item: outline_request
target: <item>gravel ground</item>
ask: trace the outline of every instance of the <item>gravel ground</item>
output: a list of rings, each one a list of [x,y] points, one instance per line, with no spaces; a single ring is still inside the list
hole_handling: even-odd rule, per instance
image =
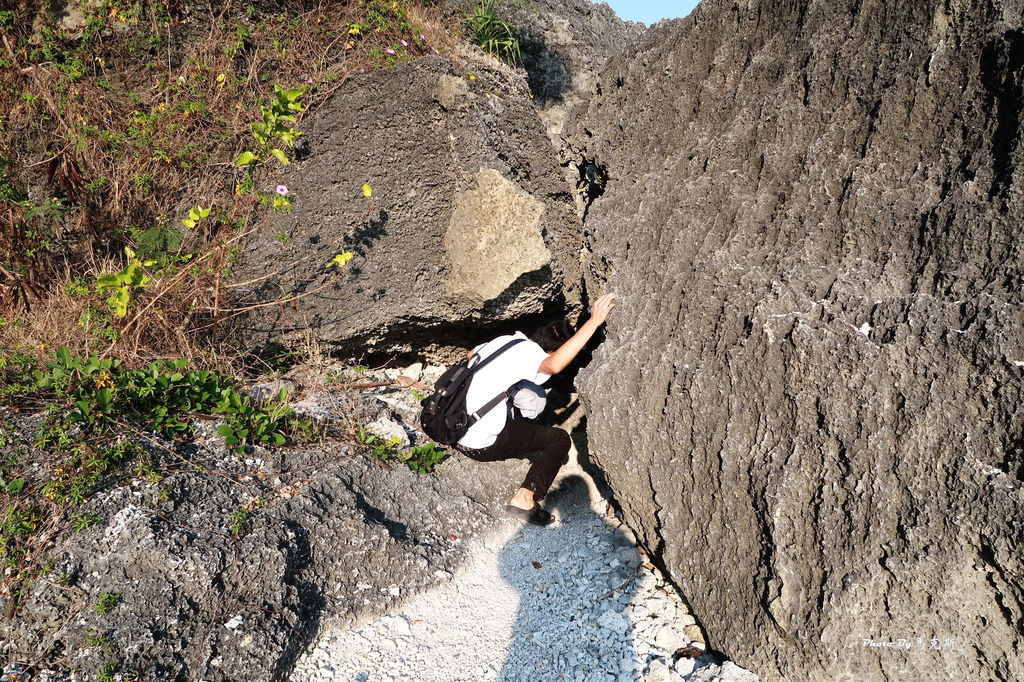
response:
[[[757,682],[757,676],[729,662],[721,662],[704,652],[702,636],[686,606],[636,548],[632,535],[613,518],[590,478],[573,462],[565,467],[546,505],[559,519],[552,527],[540,528],[509,520],[498,532],[472,548],[472,559],[444,586],[411,598],[401,609],[354,628],[326,624],[317,645],[298,661],[291,678],[294,682],[328,680],[418,682],[551,680],[676,682],[681,681]]]

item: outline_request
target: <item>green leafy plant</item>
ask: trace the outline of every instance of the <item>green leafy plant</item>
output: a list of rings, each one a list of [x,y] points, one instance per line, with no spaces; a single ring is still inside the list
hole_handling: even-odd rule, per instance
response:
[[[51,477],[43,486],[41,492],[46,499],[64,504],[80,504],[95,492],[104,476],[123,461],[135,457],[141,450],[140,446],[132,440],[122,438],[108,445],[90,447],[64,432],[60,441],[70,443],[70,447],[59,451],[66,454],[67,458],[63,463],[52,470]],[[51,430],[60,431],[60,426],[52,426]]]
[[[360,3],[365,9],[365,14],[368,24],[365,28],[374,30],[378,32],[398,32],[402,33],[411,32],[413,27],[409,17],[408,9],[405,2],[393,0],[364,0]]]
[[[74,277],[65,284],[65,290],[69,295],[77,297],[84,297],[90,295],[90,289],[87,279],[80,277]]]
[[[94,355],[87,359],[73,357],[67,347],[61,347],[55,354],[54,360],[47,363],[48,371],[35,370],[36,387],[40,389],[52,389],[58,397],[68,399],[76,409],[70,412],[67,417],[68,421],[93,425],[104,418],[110,407],[114,396],[115,385],[112,380],[112,372],[119,370],[120,361],[111,359],[101,359]],[[40,431],[37,448],[57,443],[56,439],[60,434]]]
[[[153,259],[157,261],[157,268],[161,269],[174,260],[172,256],[176,255],[182,245],[184,237],[183,232],[171,225],[158,224],[157,226],[143,230],[132,230],[133,239],[136,243],[139,257],[143,259]],[[182,258],[187,259],[191,258],[191,254],[185,254]]]
[[[155,362],[140,370],[125,370],[117,359],[99,359],[95,354],[86,359],[73,357],[66,348],[60,348],[47,366],[48,372],[35,371],[36,384],[39,389],[50,389],[74,406],[66,419],[92,427],[108,425],[114,416],[128,418],[165,436],[186,436],[191,434],[190,416],[197,413],[224,415],[232,429],[245,429],[231,446],[247,440],[252,443],[280,445],[287,441],[286,434],[312,425],[296,418],[293,411],[284,403],[287,394],[283,391],[276,400],[263,407],[254,406],[249,397],[241,395],[231,381],[209,370],[189,370],[187,360]],[[52,437],[43,437],[36,445],[42,447],[55,444]]]
[[[480,0],[478,4],[474,6],[472,12],[466,15],[466,27],[470,41],[487,52],[498,57],[510,65],[521,62],[521,55],[519,43],[514,34],[517,30],[515,26],[504,21],[497,16],[493,0]]]
[[[292,210],[293,206],[293,197],[289,192],[287,186],[283,185],[278,185],[275,190],[276,195],[272,199],[272,208],[276,211],[288,212]],[[260,196],[261,202],[267,203],[269,195]]]
[[[108,307],[113,311],[115,316],[120,318],[126,316],[132,293],[137,289],[146,287],[153,279],[145,273],[144,268],[150,267],[156,264],[155,260],[140,261],[129,247],[124,248],[129,263],[118,273],[102,275],[96,279],[95,288],[98,293],[110,292],[107,301]]]
[[[397,460],[406,464],[409,468],[418,473],[431,473],[436,465],[445,457],[445,451],[438,449],[433,442],[403,450],[402,440],[396,437],[385,440],[369,431],[360,425],[354,431],[355,440],[369,449],[369,454],[382,461]]]
[[[371,444],[372,445],[371,454],[382,461],[386,461],[393,458],[397,457],[401,450],[401,445],[402,441],[397,437],[393,437],[387,441],[375,438]]]
[[[296,115],[305,109],[299,102],[305,91],[299,88],[286,90],[275,84],[275,97],[270,106],[260,105],[261,120],[251,125],[251,134],[257,144],[255,151],[245,150],[235,160],[235,166],[246,168],[246,179],[238,186],[238,193],[242,194],[252,187],[252,175],[258,165],[266,163],[272,158],[287,166],[291,163],[282,147],[290,148],[294,146],[294,142],[302,133],[294,127]]]
[[[124,436],[124,424],[132,424],[139,433],[153,431],[170,438],[191,438],[193,414],[221,415],[227,422],[218,431],[238,453],[250,444],[283,445],[290,439],[304,438],[313,433],[312,421],[299,419],[285,402],[285,392],[266,405],[254,405],[249,397],[241,395],[233,382],[209,370],[189,370],[187,361],[155,362],[140,370],[125,370],[117,359],[78,358],[62,347],[46,365],[47,371],[34,371],[37,390],[54,392],[55,402],[36,435],[35,446],[64,455],[63,463],[54,467],[41,492],[47,499],[65,504],[78,504],[91,495],[107,473],[130,459],[140,460],[135,475],[157,483],[160,478],[138,442]]]
[[[405,462],[407,466],[415,472],[423,474],[432,472],[437,464],[444,458],[445,454],[443,450],[437,449],[434,443],[431,442],[424,445],[413,447],[408,454]]]
[[[379,438],[371,432],[367,431],[361,424],[356,430],[355,435],[356,440],[361,444],[371,446],[378,442]]]
[[[236,510],[231,516],[230,531],[232,536],[236,537],[240,537],[246,534],[250,527],[250,521],[249,519],[251,511],[247,508],[242,507]]]
[[[25,483],[24,479],[19,478],[13,479],[7,483],[1,476],[0,478],[0,493],[5,492],[11,494],[18,494],[24,489]]]
[[[29,540],[36,531],[42,519],[42,515],[36,507],[13,504],[7,507],[4,519],[0,526],[0,553],[6,566],[13,569],[18,567],[19,563],[26,553],[25,549]]]
[[[104,647],[107,643],[108,639],[106,634],[94,631],[89,629],[83,637],[83,641],[87,646],[96,647]]]
[[[96,604],[95,609],[98,614],[103,615],[107,613],[120,603],[121,599],[120,593],[112,592],[103,592]]]
[[[96,672],[96,678],[98,682],[113,682],[118,668],[118,662],[115,660],[107,660]]]
[[[160,483],[164,479],[156,470],[150,457],[143,453],[138,459],[134,473],[137,478],[145,480],[151,484],[155,485]]]
[[[100,522],[101,518],[97,512],[88,512],[75,516],[72,520],[72,527],[74,531],[79,532],[83,531],[92,526]]]
[[[120,414],[134,417],[140,422],[166,436],[175,437],[191,435],[192,427],[189,417],[193,413],[210,411],[235,390],[223,378],[207,370],[190,370],[185,359],[167,362],[155,362],[140,370],[117,371],[114,380],[117,391],[115,406]]]
[[[190,210],[187,218],[181,220],[182,224],[187,228],[192,229],[196,227],[198,223],[209,216],[211,209],[207,208],[203,208],[199,206],[195,206]]]
[[[225,442],[237,452],[242,452],[247,444],[280,446],[286,443],[288,439],[286,434],[290,431],[299,431],[307,433],[312,429],[312,423],[307,420],[299,420],[289,406],[285,403],[286,392],[283,388],[276,399],[261,407],[254,406],[249,396],[242,396],[235,391],[223,394],[222,401],[214,408],[214,412],[225,415],[228,422],[217,429],[218,434],[225,437]]]
[[[34,383],[31,378],[37,362],[30,356],[20,351],[1,351],[0,356],[0,403],[11,397],[16,397],[30,391]],[[7,435],[7,425],[0,425],[0,444],[8,444],[14,436]]]
[[[241,537],[250,531],[252,526],[251,517],[253,510],[266,504],[266,501],[261,498],[257,497],[247,504],[238,508],[232,514],[229,528],[233,537]]]

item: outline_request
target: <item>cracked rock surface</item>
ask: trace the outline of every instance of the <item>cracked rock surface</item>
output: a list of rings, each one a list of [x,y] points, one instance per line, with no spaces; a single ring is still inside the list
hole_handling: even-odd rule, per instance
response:
[[[1024,569],[1018,556],[1024,535],[1024,396],[1021,389],[1024,335],[1020,226],[1024,213],[1021,125],[1024,5],[1018,0],[898,2],[704,0],[686,20],[663,22],[645,32],[635,53],[612,58],[600,79],[600,94],[576,121],[571,142],[608,174],[604,192],[593,201],[586,220],[588,292],[616,291],[621,297],[593,363],[579,375],[592,454],[601,464],[632,529],[662,560],[706,629],[710,645],[767,679],[1022,679],[1023,675]]]
[[[153,456],[177,461],[159,482],[133,481],[96,494],[74,512],[97,515],[101,522],[79,533],[66,528],[52,540],[52,571],[35,582],[18,615],[0,623],[7,660],[46,666],[72,680],[91,679],[107,660],[117,660],[120,671],[158,680],[279,680],[287,676],[302,649],[318,634],[323,621],[345,622],[376,615],[431,585],[448,580],[467,555],[463,544],[496,524],[515,485],[514,463],[493,463],[485,467],[464,457],[450,457],[432,474],[417,474],[397,461],[389,467],[341,442],[271,450],[259,448],[237,456],[214,433],[215,424],[201,424],[199,444],[160,444]],[[307,401],[307,412],[328,411],[335,402],[353,403],[360,423],[409,424],[409,390],[378,389],[375,395],[333,395],[323,392]],[[103,593],[120,595],[117,604],[102,614],[95,606]]]

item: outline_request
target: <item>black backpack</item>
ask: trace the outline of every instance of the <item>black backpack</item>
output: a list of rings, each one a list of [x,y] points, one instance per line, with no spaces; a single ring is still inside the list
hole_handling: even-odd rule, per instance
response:
[[[473,364],[474,359],[479,361],[479,356],[475,354],[467,360],[458,363],[447,370],[435,383],[433,394],[421,401],[421,410],[420,422],[423,430],[432,440],[445,445],[453,445],[465,435],[466,431],[482,417],[507,399],[509,390],[500,393],[473,414],[467,414],[466,397],[472,378],[476,372],[510,348],[524,340],[517,337],[483,360]]]

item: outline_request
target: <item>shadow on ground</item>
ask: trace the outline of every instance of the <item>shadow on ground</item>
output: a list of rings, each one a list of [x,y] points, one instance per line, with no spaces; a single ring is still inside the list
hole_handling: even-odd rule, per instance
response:
[[[608,527],[591,507],[588,486],[582,477],[568,476],[550,495],[547,507],[560,519],[557,525],[545,528],[526,526],[507,543],[499,555],[499,568],[502,578],[519,592],[520,602],[507,659],[497,679],[502,682],[548,679],[584,680],[617,679],[621,672],[634,669],[636,656],[627,608],[637,588],[635,565],[638,560],[637,550],[623,534]]]

